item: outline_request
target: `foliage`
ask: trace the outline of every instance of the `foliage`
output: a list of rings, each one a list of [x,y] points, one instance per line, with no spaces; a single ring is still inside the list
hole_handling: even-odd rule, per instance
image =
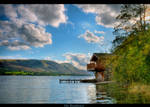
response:
[[[33,72],[26,72],[22,71],[18,72],[20,71],[16,72],[18,71],[14,72],[8,71],[10,72],[4,72],[4,75],[33,75]]]
[[[112,65],[113,79],[114,79],[119,82],[122,82],[126,84],[130,84],[134,82],[136,82],[149,83],[150,81],[150,45],[150,30],[146,30],[148,31],[139,32],[135,35],[130,34],[127,38],[120,46],[116,47],[116,48],[114,51],[115,56],[112,57],[110,61],[111,67]]]
[[[116,47],[120,45],[121,45],[121,44],[126,38],[126,36],[115,36],[117,37],[113,40],[112,45],[113,43],[112,50],[113,53],[113,49],[114,51]]]
[[[116,37],[114,41],[113,42],[113,48],[117,47],[119,45],[125,40],[126,36],[133,34],[135,34],[140,31],[144,31],[147,30],[148,25],[149,25],[146,20],[147,15],[148,11],[148,6],[145,4],[123,4],[121,7],[120,13],[116,18],[116,19],[118,22],[118,24],[114,27],[114,31],[113,34],[117,36]]]
[[[147,6],[144,4],[123,4],[121,7],[121,9],[120,14],[115,18],[118,20],[119,24],[117,26],[116,25],[114,29],[115,29],[114,33],[118,33],[120,32],[123,37],[123,34],[127,34],[128,35],[132,33],[130,32],[133,32],[145,30],[146,26],[146,15],[147,11],[145,10],[147,10]]]
[[[123,82],[125,84],[130,84],[134,82],[136,82],[149,83],[150,81],[150,55],[150,30],[149,26],[150,27],[146,20],[148,7],[144,4],[125,4],[123,5],[122,5],[120,13],[117,17],[116,19],[117,19],[119,23],[114,29],[114,34],[117,35],[113,42],[113,47],[112,51],[114,55],[111,59],[110,62],[111,70],[113,75],[113,79],[114,79],[119,82]]]

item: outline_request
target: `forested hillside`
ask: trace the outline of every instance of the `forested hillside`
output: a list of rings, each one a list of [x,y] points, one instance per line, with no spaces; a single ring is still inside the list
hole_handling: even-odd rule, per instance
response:
[[[88,75],[90,74],[86,71],[80,70],[73,66],[72,64],[66,63],[59,64],[53,61],[43,60],[16,60],[12,59],[2,60],[1,58],[0,63],[0,74],[3,75]]]
[[[129,82],[144,82],[149,83],[150,81],[150,30],[148,30],[146,31],[137,33],[136,35],[132,35],[128,36],[120,46],[118,46],[114,52],[115,56],[113,56],[112,61],[112,71],[116,80],[128,83]]]

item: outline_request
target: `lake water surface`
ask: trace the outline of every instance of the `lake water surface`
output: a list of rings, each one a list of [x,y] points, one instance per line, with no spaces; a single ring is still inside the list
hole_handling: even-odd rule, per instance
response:
[[[114,103],[114,100],[110,97],[106,95],[108,94],[104,91],[99,91],[94,83],[59,83],[59,79],[86,79],[95,78],[91,76],[0,76],[0,103],[39,103],[66,104],[79,104],[98,103],[105,103],[109,104],[110,103]]]

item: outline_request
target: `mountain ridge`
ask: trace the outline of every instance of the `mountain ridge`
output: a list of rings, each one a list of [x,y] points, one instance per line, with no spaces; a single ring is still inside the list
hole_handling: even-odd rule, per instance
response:
[[[81,70],[73,66],[72,64],[68,63],[62,63],[60,64],[54,61],[50,60],[46,60],[30,59],[0,59],[0,75],[5,75],[10,74],[15,75],[16,73],[16,71],[19,75],[22,71],[24,74],[33,75],[88,75],[91,74],[83,70]]]

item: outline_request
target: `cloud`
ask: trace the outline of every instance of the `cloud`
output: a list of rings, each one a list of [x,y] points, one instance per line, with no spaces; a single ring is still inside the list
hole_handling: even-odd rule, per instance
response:
[[[33,24],[24,24],[21,26],[17,26],[15,23],[7,21],[0,21],[0,30],[1,28],[0,35],[0,46],[7,46],[9,49],[14,50],[18,50],[22,49],[25,50],[30,49],[31,46],[39,47],[43,47],[43,46],[48,44],[52,44],[51,35],[50,33],[47,33],[43,27],[37,26]]]
[[[117,15],[118,15],[120,11],[120,6],[122,5],[118,4],[109,4],[105,5],[101,4],[85,4],[83,5],[75,5],[80,8],[81,8],[83,12],[87,13],[91,13],[96,14],[96,18],[95,19],[98,25],[102,25],[102,26],[110,28],[114,27],[115,24],[116,26],[117,22],[115,19]]]
[[[93,27],[89,22],[81,22],[81,25],[83,29],[89,29]]]
[[[47,32],[46,31],[45,26],[50,25],[54,27],[60,27],[58,26],[62,23],[66,23],[68,18],[65,14],[66,9],[65,8],[63,4],[45,5],[38,4],[30,5],[15,5],[7,4],[5,5],[0,5],[0,16],[4,16],[9,19],[7,20],[0,20],[0,46],[6,46],[9,48],[7,49],[15,50],[19,50],[21,49],[26,50],[31,48],[31,46],[38,47],[44,47],[44,45],[52,44],[52,37],[51,33]]]
[[[86,66],[90,61],[90,59],[92,55],[89,53],[87,55],[82,53],[71,53],[69,52],[62,55],[65,57],[65,60],[59,60],[55,59],[50,56],[49,58],[49,56],[44,58],[46,60],[50,60],[55,61],[55,62],[60,64],[63,63],[70,63],[71,64],[77,68],[82,70],[86,70]]]
[[[103,31],[99,31],[95,30],[94,33],[99,34],[105,34],[105,32]]]
[[[43,59],[47,60],[51,60],[51,57],[46,57]]]
[[[30,49],[30,47],[25,45],[23,46],[9,46],[8,49],[13,50],[26,50]]]
[[[71,63],[69,61],[65,60],[64,61],[60,60],[52,60],[55,61],[55,62],[60,64],[63,63]]]
[[[66,23],[67,19],[67,17],[64,12],[65,12],[65,8],[64,5],[60,4],[58,5],[27,5],[26,8],[28,8],[29,12],[33,13],[36,17],[37,18],[34,18],[36,22],[37,20],[39,24],[46,25],[50,24],[51,25],[55,27],[57,27],[62,23]]]
[[[46,4],[33,4],[31,5],[15,5],[17,6],[11,5],[2,5],[0,6],[4,8],[4,10],[6,17],[10,18],[13,21],[17,19],[15,18],[17,18],[24,21],[25,22],[39,23],[37,24],[41,25],[51,25],[55,27],[57,27],[62,23],[66,23],[68,18],[65,14],[66,9],[65,8],[63,4],[52,4],[54,5]]]
[[[0,59],[22,59],[27,60],[28,58],[23,57],[20,55],[16,55],[12,56],[0,56]]]
[[[88,53],[88,55],[80,53],[65,53],[64,55],[66,59],[66,62],[68,62],[72,64],[76,67],[82,70],[86,70],[86,66],[87,64],[90,60],[91,55],[90,57]]]
[[[87,29],[85,33],[78,36],[79,38],[83,38],[89,43],[98,43],[102,44],[103,40],[104,40],[104,36],[100,36],[100,37],[96,35],[95,35],[91,32],[88,30]]]

